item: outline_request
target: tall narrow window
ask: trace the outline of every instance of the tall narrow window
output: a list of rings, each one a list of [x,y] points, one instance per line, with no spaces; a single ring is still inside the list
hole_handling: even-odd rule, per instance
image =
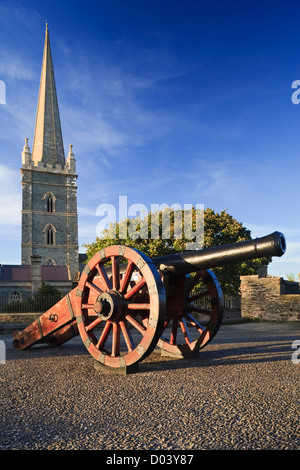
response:
[[[47,244],[49,245],[53,245],[54,239],[53,229],[50,227],[48,227],[47,232]]]
[[[52,225],[51,224],[47,224],[44,229],[43,231],[45,238],[45,244],[48,245],[55,245],[56,228]]]
[[[53,193],[52,192],[48,192],[43,196],[44,202],[44,211],[48,212],[49,213],[54,213],[55,211],[55,201],[56,199]]]
[[[47,212],[52,213],[53,211],[53,197],[50,195],[48,195],[47,198],[46,203],[47,201]]]

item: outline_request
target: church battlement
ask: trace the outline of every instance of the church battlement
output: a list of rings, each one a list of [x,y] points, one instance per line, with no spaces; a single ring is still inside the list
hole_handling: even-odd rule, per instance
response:
[[[69,145],[70,149],[67,160],[63,163],[48,162],[46,163],[42,161],[37,162],[32,160],[31,154],[30,152],[30,148],[28,144],[28,138],[25,138],[25,144],[23,148],[22,157],[22,169],[29,170],[33,169],[39,171],[49,171],[53,173],[57,173],[68,174],[76,176],[76,161],[72,150],[73,146]]]

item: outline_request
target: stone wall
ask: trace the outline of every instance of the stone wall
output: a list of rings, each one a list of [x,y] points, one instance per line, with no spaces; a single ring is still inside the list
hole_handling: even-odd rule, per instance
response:
[[[0,326],[4,324],[17,324],[24,325],[24,328],[42,315],[42,313],[10,313],[12,314],[6,313],[2,313],[4,314],[0,314]]]
[[[300,321],[300,294],[288,292],[299,292],[299,284],[286,281],[279,277],[260,277],[257,275],[241,276],[241,313],[243,317],[268,321]]]

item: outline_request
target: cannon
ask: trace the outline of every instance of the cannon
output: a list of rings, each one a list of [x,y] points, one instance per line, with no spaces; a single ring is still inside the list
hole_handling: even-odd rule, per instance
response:
[[[95,360],[97,365],[101,364],[112,370],[128,373],[138,370],[138,366],[157,346],[163,355],[185,358],[197,352],[208,344],[214,338],[222,323],[224,301],[221,287],[212,269],[216,267],[253,259],[283,255],[287,249],[284,235],[278,231],[266,236],[237,243],[206,248],[199,250],[162,256],[151,259],[136,249],[123,245],[115,245],[103,248],[89,260],[81,274],[78,284],[73,290],[21,332],[14,332],[13,344],[16,349],[26,349],[36,344],[45,343],[54,346],[60,345],[79,334],[85,347]],[[200,284],[201,288],[195,291],[195,286]]]

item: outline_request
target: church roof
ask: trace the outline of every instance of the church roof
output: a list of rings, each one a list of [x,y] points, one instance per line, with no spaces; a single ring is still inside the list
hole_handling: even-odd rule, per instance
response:
[[[0,268],[0,281],[18,281],[31,282],[31,266],[27,265],[2,265]],[[68,270],[66,266],[41,266],[41,280],[45,282],[50,281],[69,281]]]
[[[36,163],[40,162],[54,164],[54,163],[65,164],[65,157],[63,143],[57,96],[52,58],[50,44],[48,27],[46,24],[45,39],[40,84],[36,121],[32,155],[32,160]]]

